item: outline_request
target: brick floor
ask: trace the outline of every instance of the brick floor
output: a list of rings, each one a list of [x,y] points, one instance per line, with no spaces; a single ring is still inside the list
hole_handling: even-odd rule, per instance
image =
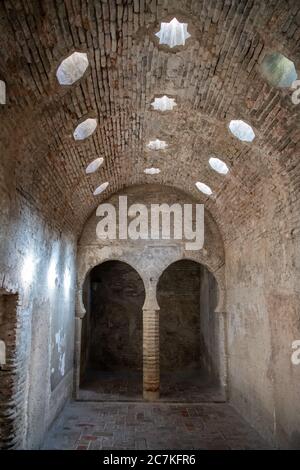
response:
[[[268,447],[264,441],[240,416],[231,406],[226,403],[189,404],[159,403],[119,403],[71,402],[65,408],[46,437],[43,449],[78,449],[82,450],[119,449],[219,449],[263,449]]]

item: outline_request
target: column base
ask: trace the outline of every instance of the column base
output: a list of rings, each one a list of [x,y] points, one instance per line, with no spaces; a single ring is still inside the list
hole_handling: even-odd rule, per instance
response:
[[[160,395],[159,391],[150,391],[144,390],[143,392],[143,396],[144,400],[149,401],[155,401],[159,400]]]

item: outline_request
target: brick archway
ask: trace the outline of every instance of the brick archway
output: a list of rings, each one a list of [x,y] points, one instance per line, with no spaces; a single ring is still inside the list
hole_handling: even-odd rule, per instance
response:
[[[218,287],[218,304],[214,312],[218,315],[218,325],[220,332],[220,382],[225,394],[227,385],[226,340],[225,288],[225,282],[224,265],[218,266],[208,261],[204,254],[200,252],[194,255],[189,253],[166,250],[166,256],[162,257],[155,249],[149,251],[147,270],[145,270],[140,258],[133,258],[130,249],[120,251],[117,247],[94,248],[92,253],[85,257],[84,262],[79,263],[76,313],[75,324],[75,341],[74,394],[77,399],[79,395],[82,321],[86,313],[82,295],[84,281],[93,267],[111,260],[123,261],[128,264],[140,274],[145,286],[145,302],[143,306],[143,398],[150,401],[159,399],[160,389],[159,344],[159,306],[157,300],[157,284],[162,273],[172,263],[181,259],[190,259],[206,266],[216,279]]]

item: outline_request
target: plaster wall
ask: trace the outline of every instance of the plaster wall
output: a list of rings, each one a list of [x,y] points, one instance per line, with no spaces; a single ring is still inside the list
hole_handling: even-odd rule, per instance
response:
[[[259,432],[272,443],[281,448],[300,448],[300,366],[292,363],[291,358],[293,352],[292,342],[300,339],[300,299],[299,290],[300,272],[299,255],[300,249],[299,228],[299,218],[295,218],[292,211],[285,211],[280,205],[280,200],[265,199],[266,205],[264,215],[260,220],[250,220],[237,239],[226,246],[227,312],[228,320],[228,361],[230,401]]]
[[[74,292],[76,241],[70,233],[63,233],[42,218],[38,213],[31,201],[14,189],[14,183],[9,168],[2,165],[0,181],[0,205],[1,213],[0,236],[0,288],[5,295],[16,294],[17,300],[13,330],[15,337],[15,349],[10,359],[13,369],[12,380],[1,381],[1,393],[7,393],[7,406],[14,411],[16,417],[12,431],[16,436],[6,436],[7,442],[3,444],[17,448],[38,448],[47,429],[66,401],[71,395],[73,359],[74,331]]]

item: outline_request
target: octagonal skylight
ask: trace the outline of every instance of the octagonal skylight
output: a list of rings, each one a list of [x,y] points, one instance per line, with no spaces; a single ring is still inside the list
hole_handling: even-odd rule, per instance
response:
[[[156,110],[161,111],[161,112],[173,110],[173,108],[177,105],[174,98],[169,98],[168,96],[164,95],[164,96],[157,98],[155,98],[151,105],[155,111]]]
[[[297,74],[294,63],[282,54],[274,52],[265,56],[261,64],[261,73],[264,79],[271,85],[277,87],[290,87],[295,80],[297,80]]]
[[[209,196],[213,193],[210,187],[207,185],[201,182],[196,182],[196,184],[195,184],[198,190],[205,194]]]
[[[214,170],[220,174],[225,175],[229,172],[229,169],[225,162],[224,162],[220,159],[215,157],[211,157],[209,160],[209,164],[213,170]]]
[[[252,142],[255,137],[255,134],[251,126],[245,122],[241,120],[232,120],[229,125],[229,128],[232,134],[240,140],[243,141],[248,142]]]
[[[150,141],[149,141],[148,145],[147,143],[147,147],[152,150],[162,150],[168,147],[167,143],[164,141],[158,139],[154,139],[156,140]]]
[[[81,78],[84,74],[89,64],[87,54],[79,52],[73,52],[70,56],[63,60],[57,70],[56,74],[58,82],[62,85],[71,85]]]
[[[89,164],[86,169],[86,174],[94,173],[102,164],[104,160],[102,157],[100,157],[96,159]]]
[[[87,119],[78,125],[75,130],[73,134],[75,140],[83,140],[92,135],[95,130],[97,126],[97,120],[93,118],[87,118]]]
[[[180,23],[175,17],[168,23],[162,21],[160,31],[155,34],[159,39],[159,44],[163,44],[167,45],[171,48],[178,46],[185,45],[186,40],[191,36],[187,31],[187,23]]]
[[[152,175],[159,174],[161,170],[158,168],[150,167],[152,168],[146,168],[144,171],[145,174]]]
[[[94,196],[98,195],[105,191],[109,184],[109,182],[106,182],[97,187],[93,193]]]

